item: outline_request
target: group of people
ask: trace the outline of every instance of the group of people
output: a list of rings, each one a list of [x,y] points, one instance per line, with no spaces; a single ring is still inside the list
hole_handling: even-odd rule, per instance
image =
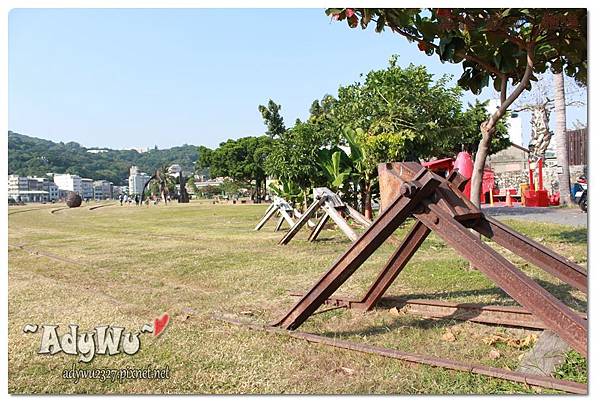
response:
[[[144,203],[148,206],[150,205],[150,201],[151,201],[150,197],[146,197],[145,201],[138,195],[133,196],[129,196],[126,194],[119,194],[118,199],[120,203],[121,207],[123,204],[132,205],[134,202],[136,206],[140,206]],[[153,197],[152,201],[154,205],[158,204],[159,199]]]

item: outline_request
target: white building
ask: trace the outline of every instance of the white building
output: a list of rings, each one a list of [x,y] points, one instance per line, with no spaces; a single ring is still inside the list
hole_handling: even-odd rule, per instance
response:
[[[194,184],[195,184],[197,188],[202,188],[210,186],[219,186],[223,184],[224,182],[224,178],[222,177],[218,177],[214,179],[203,179],[205,178],[201,176],[199,177],[195,177]]]
[[[8,197],[18,202],[47,202],[58,199],[58,190],[57,186],[46,178],[34,177],[25,177],[17,175],[9,175],[8,182]]]
[[[54,182],[60,190],[67,191],[71,191],[76,193],[82,196],[83,192],[82,187],[82,179],[78,175],[66,174],[54,174]]]
[[[523,146],[523,142],[522,121],[520,116],[514,111],[506,120],[507,129],[509,138],[512,143],[518,146]],[[493,114],[497,109],[500,104],[500,100],[496,99],[488,100],[487,110],[489,114]]]
[[[129,195],[133,196],[137,195],[141,195],[143,188],[146,183],[151,177],[145,173],[139,171],[138,166],[132,166],[130,169],[130,175],[128,180],[129,184],[128,192],[129,190]]]
[[[93,199],[94,197],[94,190],[93,179],[89,178],[82,178],[81,181],[81,187],[82,191],[81,195],[82,199]]]

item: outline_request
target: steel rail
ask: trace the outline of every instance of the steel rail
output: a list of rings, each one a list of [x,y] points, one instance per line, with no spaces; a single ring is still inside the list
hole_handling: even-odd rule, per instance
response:
[[[413,363],[426,365],[474,374],[478,374],[539,387],[579,394],[588,394],[587,384],[548,377],[517,372],[473,363],[457,361],[439,357],[429,356],[371,345],[354,343],[350,341],[332,338],[314,334],[288,330],[266,325],[246,322],[220,315],[214,315],[213,318],[220,321],[248,328],[252,330],[264,331],[272,333],[280,334],[314,343],[326,345],[342,349],[377,355]]]
[[[542,330],[549,328],[542,321],[525,308],[517,306],[504,306],[469,303],[459,303],[428,299],[407,299],[400,297],[387,296],[382,298],[377,302],[376,307],[392,308],[396,307],[398,311],[433,319],[447,319],[473,322],[486,324]],[[369,310],[362,301],[334,296],[327,299],[324,304],[336,307],[362,311]],[[579,312],[575,312],[583,319],[587,319],[587,314]],[[303,293],[291,292],[290,296],[301,297]]]
[[[587,358],[587,339],[588,333],[587,322],[573,311],[553,296],[535,281],[520,270],[488,245],[483,242],[456,220],[430,203],[428,207],[429,211],[414,216],[444,239],[446,243],[460,254],[493,281],[504,291],[521,305],[528,309],[546,324],[548,328],[557,334],[574,349],[583,356]]]
[[[548,273],[558,278],[562,281],[579,290],[587,294],[588,287],[587,276],[587,271],[580,266],[568,260],[544,246],[521,234],[511,229],[494,218],[486,216],[471,226],[476,231],[524,259],[532,263]]]

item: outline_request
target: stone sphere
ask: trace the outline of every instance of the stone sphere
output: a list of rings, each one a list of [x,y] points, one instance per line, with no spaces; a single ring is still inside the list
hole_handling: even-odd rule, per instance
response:
[[[69,192],[66,199],[66,203],[69,208],[72,208],[81,206],[82,202],[82,198],[77,194],[73,192]]]

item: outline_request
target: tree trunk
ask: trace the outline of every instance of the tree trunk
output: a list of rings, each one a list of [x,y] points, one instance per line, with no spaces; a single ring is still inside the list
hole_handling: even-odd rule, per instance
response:
[[[259,203],[261,202],[260,193],[260,188],[261,182],[258,177],[257,177],[255,181],[256,185],[256,192],[255,199],[255,203]]]
[[[352,181],[352,194],[351,201],[353,206],[357,211],[361,210],[360,206],[358,193],[359,187],[358,183],[356,181]]]
[[[502,78],[500,97],[501,105],[489,118],[489,119],[481,124],[481,128],[482,138],[478,146],[471,181],[471,201],[478,207],[480,207],[480,199],[484,169],[486,160],[490,150],[492,137],[494,136],[496,124],[502,117],[510,106],[526,88],[532,74],[533,68],[534,46],[532,43],[527,46],[527,66],[524,74],[516,88],[507,96],[507,91],[508,79],[506,76]]]
[[[302,189],[303,193],[303,208],[302,212],[304,212],[306,211],[308,207],[308,203],[307,199],[308,195],[307,189]]]
[[[490,149],[492,138],[495,132],[495,127],[490,128],[489,123],[492,119],[487,119],[489,120],[481,124],[482,139],[480,140],[475,158],[471,180],[471,193],[470,200],[478,207],[480,207],[480,200],[482,189],[482,182],[485,165]]]
[[[364,191],[363,202],[364,215],[367,219],[371,220],[373,216],[372,207],[372,190],[370,182],[366,182],[365,185]]]
[[[562,173],[558,175],[559,182],[560,204],[565,205],[571,204],[571,190],[569,164],[568,149],[568,142],[566,132],[566,113],[564,87],[564,79],[562,71],[553,75],[555,96],[555,114],[556,112],[555,123],[556,151],[558,164],[562,169]]]

